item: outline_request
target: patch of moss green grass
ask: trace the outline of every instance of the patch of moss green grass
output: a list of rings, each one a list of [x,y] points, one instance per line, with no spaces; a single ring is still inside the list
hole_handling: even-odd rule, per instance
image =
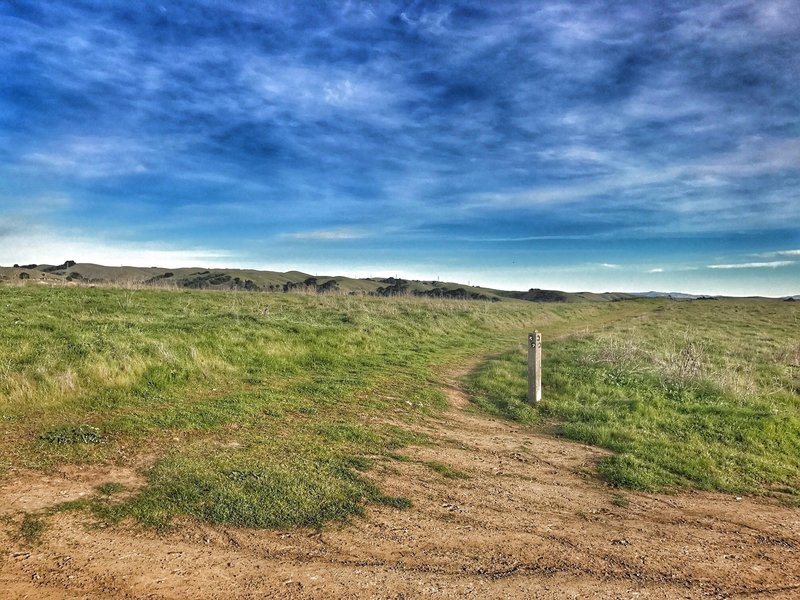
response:
[[[622,508],[626,508],[629,506],[629,502],[627,498],[623,494],[619,493],[614,493],[611,498],[611,504],[617,507]]]
[[[434,461],[424,461],[422,464],[442,476],[449,479],[469,479],[469,475],[462,471],[440,462]]]
[[[439,416],[445,403],[439,387],[443,370],[480,354],[498,351],[523,338],[527,329],[544,325],[561,330],[623,319],[655,309],[657,303],[538,305],[516,301],[493,303],[427,299],[81,287],[48,288],[30,285],[0,287],[0,478],[10,467],[46,470],[68,463],[130,463],[140,453],[156,457],[144,488],[113,503],[114,518],[133,517],[143,523],[166,528],[178,515],[249,527],[315,526],[359,514],[367,503],[406,507],[409,500],[385,496],[370,477],[370,467],[404,446],[429,442],[410,427],[417,420]]]
[[[117,482],[109,481],[110,482],[105,482],[97,486],[96,489],[101,495],[108,496],[121,492],[125,490],[125,486]]]
[[[46,524],[41,515],[33,513],[26,513],[20,525],[20,534],[25,541],[30,544],[35,544],[39,542],[46,528]]]
[[[58,513],[81,510],[89,512],[94,518],[93,527],[105,527],[131,515],[130,507],[124,503],[113,501],[112,495],[125,490],[124,486],[115,482],[107,482],[96,487],[96,494],[87,496],[80,499],[61,502],[34,512],[25,513],[19,527],[20,537],[28,543],[34,545],[39,543],[48,526],[48,518]]]
[[[40,436],[42,440],[50,443],[61,444],[96,443],[100,443],[102,439],[98,428],[86,425],[67,425],[54,428],[44,433]]]
[[[666,303],[641,318],[615,323],[598,333],[545,341],[543,351],[543,400],[537,407],[526,404],[526,356],[520,349],[489,360],[467,378],[476,404],[492,414],[525,423],[555,423],[561,436],[610,449],[615,453],[599,463],[600,474],[612,485],[640,490],[694,489],[773,495],[794,503],[800,499],[800,374],[797,333],[800,329],[800,312],[795,304],[778,301],[729,300]]]

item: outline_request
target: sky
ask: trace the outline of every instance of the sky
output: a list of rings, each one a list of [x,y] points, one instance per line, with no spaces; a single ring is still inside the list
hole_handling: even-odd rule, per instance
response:
[[[241,267],[331,275],[413,277],[522,290],[534,287],[572,291],[675,291],[716,294],[781,296],[800,293],[800,0],[426,2],[116,1],[0,0],[0,265],[78,261],[112,265]]]

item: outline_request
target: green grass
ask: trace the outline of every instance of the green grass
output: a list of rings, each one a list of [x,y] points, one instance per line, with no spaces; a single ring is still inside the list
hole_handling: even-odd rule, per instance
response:
[[[67,463],[132,464],[142,455],[152,457],[145,487],[122,495],[113,480],[99,486],[97,497],[58,509],[85,508],[107,523],[130,517],[149,525],[166,528],[179,515],[212,522],[261,527],[315,526],[360,514],[369,502],[404,509],[409,499],[386,496],[375,482],[374,465],[403,457],[396,451],[410,444],[435,443],[412,431],[414,421],[440,414],[445,400],[438,386],[445,368],[515,345],[519,348],[488,361],[468,379],[477,403],[492,414],[528,423],[555,422],[562,435],[611,449],[616,453],[600,465],[600,474],[615,485],[647,490],[687,487],[773,494],[796,499],[800,493],[798,309],[791,303],[742,301],[676,303],[660,300],[589,304],[545,305],[520,302],[486,303],[422,299],[96,288],[46,288],[33,285],[0,288],[0,480],[12,468],[47,470]],[[544,402],[534,409],[525,403],[525,332],[536,328],[545,333]],[[425,465],[446,478],[464,474],[438,462]],[[34,539],[43,513],[22,523]]]
[[[232,455],[206,460],[177,456],[161,462],[151,475],[149,487],[129,506],[130,513],[146,523],[158,526],[166,525],[176,515],[189,515],[212,522],[257,527],[319,526],[331,519],[345,519],[354,514],[360,514],[364,503],[375,502],[397,506],[398,500],[385,496],[371,483],[357,472],[349,461],[340,457],[322,458],[311,456],[279,463],[254,460],[251,456]]]
[[[26,513],[24,516],[20,526],[20,534],[25,541],[30,544],[35,544],[39,542],[46,528],[46,524],[41,515],[33,513]]]
[[[109,496],[121,492],[125,490],[125,486],[117,482],[109,481],[111,482],[106,482],[97,486],[96,489],[100,494],[104,496]]]
[[[449,479],[468,479],[469,475],[462,471],[449,466],[443,463],[435,461],[424,461],[422,464],[442,476]]]
[[[311,526],[361,513],[366,503],[405,507],[409,500],[384,496],[371,478],[370,467],[405,445],[428,442],[404,425],[440,412],[445,402],[439,387],[441,370],[480,354],[498,351],[523,338],[527,329],[546,325],[557,331],[628,318],[657,307],[654,302],[549,306],[517,302],[489,303],[421,299],[104,288],[52,288],[30,285],[0,287],[0,303],[5,317],[0,321],[0,479],[11,467],[45,470],[68,463],[132,463],[138,455],[155,456],[145,487],[112,504],[97,501],[91,506],[111,520],[128,516],[155,526],[168,526],[177,516],[186,515],[212,522],[261,527]]]
[[[612,494],[611,504],[617,507],[622,508],[627,508],[629,505],[629,501],[624,495],[619,493]]]
[[[41,439],[47,442],[56,444],[101,443],[102,437],[98,428],[86,425],[68,425],[57,427],[42,434]]]
[[[600,474],[612,485],[642,490],[659,490],[683,488],[777,495],[793,502],[800,500],[800,347],[797,336],[800,326],[800,312],[794,304],[777,301],[729,301],[717,302],[666,303],[641,318],[617,323],[598,333],[544,342],[543,401],[535,408],[526,404],[526,358],[522,351],[509,352],[485,363],[467,379],[477,405],[493,414],[525,423],[554,422],[562,436],[610,449],[615,454],[599,463]]]

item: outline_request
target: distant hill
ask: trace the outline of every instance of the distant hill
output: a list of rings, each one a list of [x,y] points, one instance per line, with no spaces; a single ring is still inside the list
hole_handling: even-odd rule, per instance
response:
[[[678,292],[666,292],[651,291],[647,292],[637,293],[630,294],[637,297],[662,298],[685,299],[692,299],[705,298],[706,296],[697,295]]]
[[[286,292],[335,293],[387,296],[409,295],[427,297],[492,301],[517,300],[546,303],[602,302],[630,300],[645,298],[671,298],[675,300],[715,299],[711,297],[671,292],[616,293],[570,292],[532,288],[526,291],[508,291],[450,282],[411,280],[391,277],[385,278],[354,278],[342,276],[315,276],[298,271],[279,272],[245,269],[229,269],[138,267],[123,266],[114,267],[68,260],[59,265],[39,264],[17,265],[10,267],[0,267],[0,281],[14,281],[29,280],[52,285],[140,285],[175,288]]]
[[[505,297],[512,298],[534,302],[602,302],[628,300],[635,299],[635,295],[624,293],[605,293],[579,292],[573,293],[554,290],[545,290],[534,288],[525,292],[507,291],[498,291],[499,294]]]
[[[150,285],[157,287],[280,292],[342,293],[384,296],[407,295],[476,300],[499,301],[503,298],[497,291],[458,283],[397,279],[393,277],[359,279],[342,276],[315,276],[298,271],[281,272],[241,269],[230,269],[184,268],[172,269],[157,267],[113,267],[89,263],[79,263],[69,260],[59,265],[39,264],[17,265],[13,267],[0,267],[0,278],[8,281],[29,280],[50,284],[77,284]]]

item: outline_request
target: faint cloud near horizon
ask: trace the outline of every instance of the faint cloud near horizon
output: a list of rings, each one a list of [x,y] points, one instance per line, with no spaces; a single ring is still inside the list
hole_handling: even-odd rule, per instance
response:
[[[789,250],[785,250],[775,251],[755,254],[751,256],[766,257],[795,256],[800,256],[800,249],[791,249]]]
[[[0,252],[0,264],[5,265],[30,263],[43,264],[59,264],[66,260],[74,260],[80,263],[96,263],[110,266],[161,267],[173,268],[190,267],[230,267],[229,263],[238,262],[236,255],[226,250],[199,247],[181,248],[172,246],[164,242],[144,242],[95,239],[90,241],[82,232],[66,233],[56,231],[46,227],[29,227],[27,231],[15,230],[4,236]]]
[[[322,229],[282,234],[279,237],[286,239],[301,240],[332,241],[362,239],[369,236],[365,231],[352,228],[334,228],[332,229]]]
[[[790,266],[796,264],[796,261],[771,261],[769,262],[754,262],[730,264],[723,264],[707,265],[707,268],[712,269],[738,269],[761,268],[776,268]]]

